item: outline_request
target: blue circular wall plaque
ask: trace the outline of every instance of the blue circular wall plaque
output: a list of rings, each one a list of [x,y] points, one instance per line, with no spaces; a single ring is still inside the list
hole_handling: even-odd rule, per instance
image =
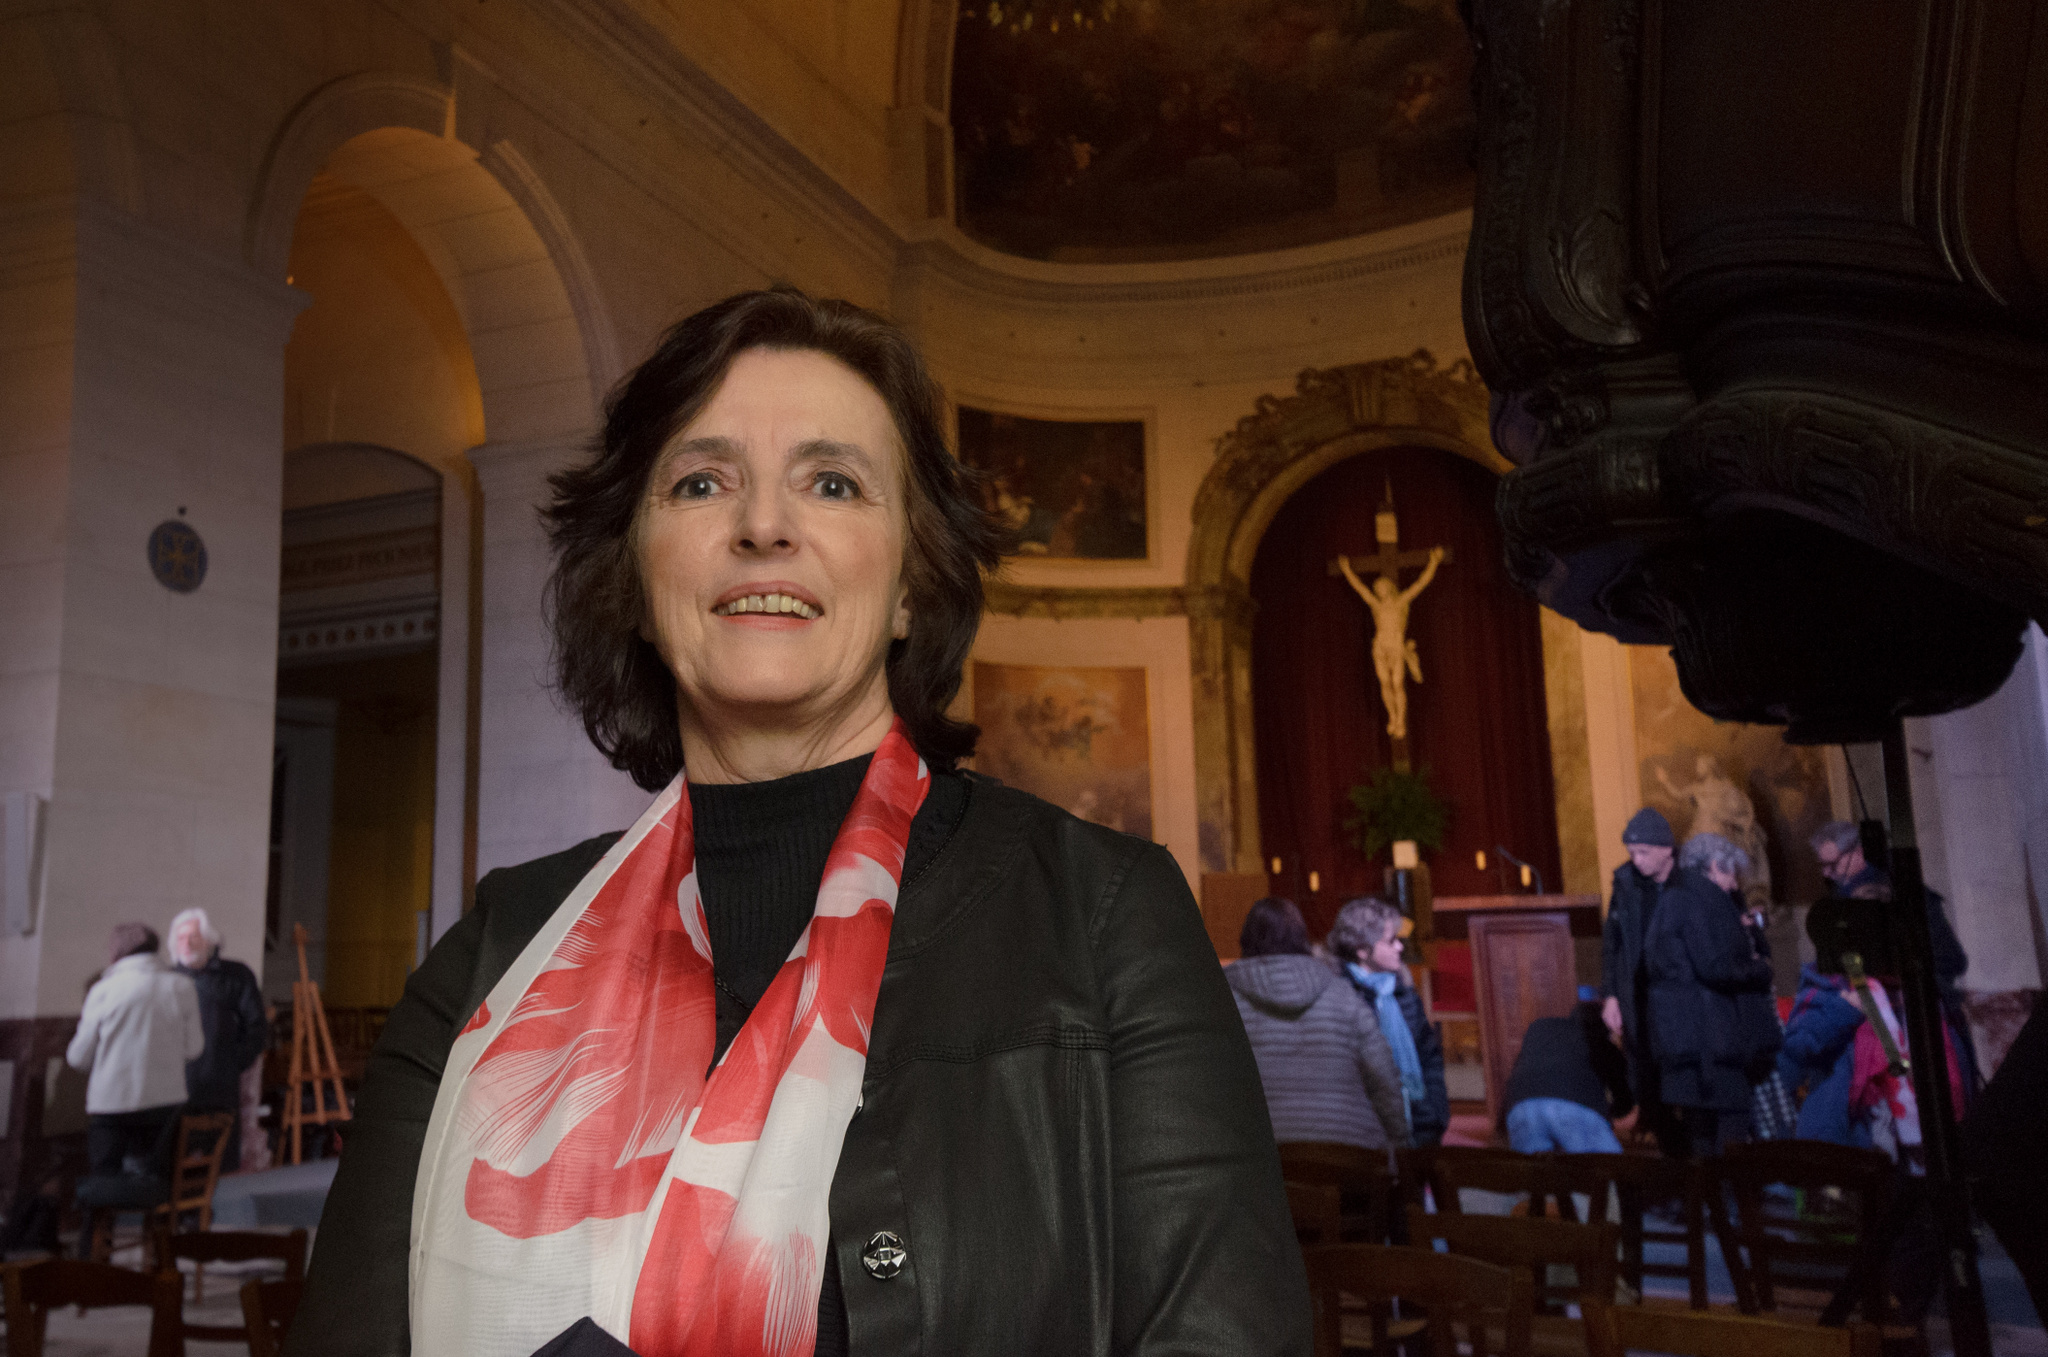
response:
[[[155,527],[148,541],[147,554],[152,572],[160,583],[174,592],[188,593],[198,589],[207,571],[207,552],[199,535],[187,522],[168,520]]]

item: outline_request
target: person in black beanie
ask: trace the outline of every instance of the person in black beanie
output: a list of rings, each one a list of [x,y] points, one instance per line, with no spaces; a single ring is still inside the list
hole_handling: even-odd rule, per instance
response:
[[[1644,945],[1660,897],[1675,886],[1676,839],[1668,820],[1657,809],[1640,809],[1624,828],[1622,840],[1631,860],[1616,868],[1602,940],[1602,1015],[1608,1027],[1620,1029],[1629,1067],[1629,1078],[1639,1108],[1638,1125],[1650,1131],[1666,1154],[1681,1153],[1683,1138],[1661,1097],[1657,1065],[1651,1057],[1648,1029],[1648,975],[1644,965]]]

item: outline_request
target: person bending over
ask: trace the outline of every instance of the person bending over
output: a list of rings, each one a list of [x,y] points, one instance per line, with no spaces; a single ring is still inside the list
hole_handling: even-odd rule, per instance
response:
[[[1511,1148],[1518,1152],[1619,1153],[1623,1150],[1612,1124],[1635,1108],[1619,1027],[1588,986],[1570,1015],[1537,1019],[1528,1029],[1504,1090],[1505,1126]]]

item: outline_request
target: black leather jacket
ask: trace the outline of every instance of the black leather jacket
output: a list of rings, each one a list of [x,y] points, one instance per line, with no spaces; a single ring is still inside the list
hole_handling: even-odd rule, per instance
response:
[[[879,996],[859,1111],[849,1127],[831,1192],[831,1216],[854,1353],[865,1355],[1306,1354],[1310,1349],[1308,1295],[1255,1063],[1195,904],[1173,859],[1159,847],[1092,825],[1001,784],[974,778],[960,826],[934,861],[902,889]],[[476,902],[413,976],[374,1053],[319,1233],[307,1290],[286,1346],[288,1357],[408,1353],[407,1260],[415,1172],[444,1059],[460,1026],[611,840],[603,839],[484,878]],[[907,1255],[896,1274],[878,1279],[862,1263],[874,1234],[897,1234]]]

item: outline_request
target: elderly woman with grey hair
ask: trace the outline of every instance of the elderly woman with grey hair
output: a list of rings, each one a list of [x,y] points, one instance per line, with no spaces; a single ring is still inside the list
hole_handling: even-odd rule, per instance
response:
[[[1649,1052],[1659,1068],[1664,1099],[1677,1115],[1688,1154],[1713,1154],[1750,1136],[1752,1087],[1766,1071],[1778,1044],[1775,1022],[1767,1034],[1759,1022],[1759,1004],[1771,1003],[1772,970],[1759,933],[1746,926],[1735,889],[1748,865],[1747,853],[1721,835],[1699,834],[1688,840],[1680,852],[1677,876],[1651,920],[1645,942],[1645,959],[1650,981],[1648,999]]]

